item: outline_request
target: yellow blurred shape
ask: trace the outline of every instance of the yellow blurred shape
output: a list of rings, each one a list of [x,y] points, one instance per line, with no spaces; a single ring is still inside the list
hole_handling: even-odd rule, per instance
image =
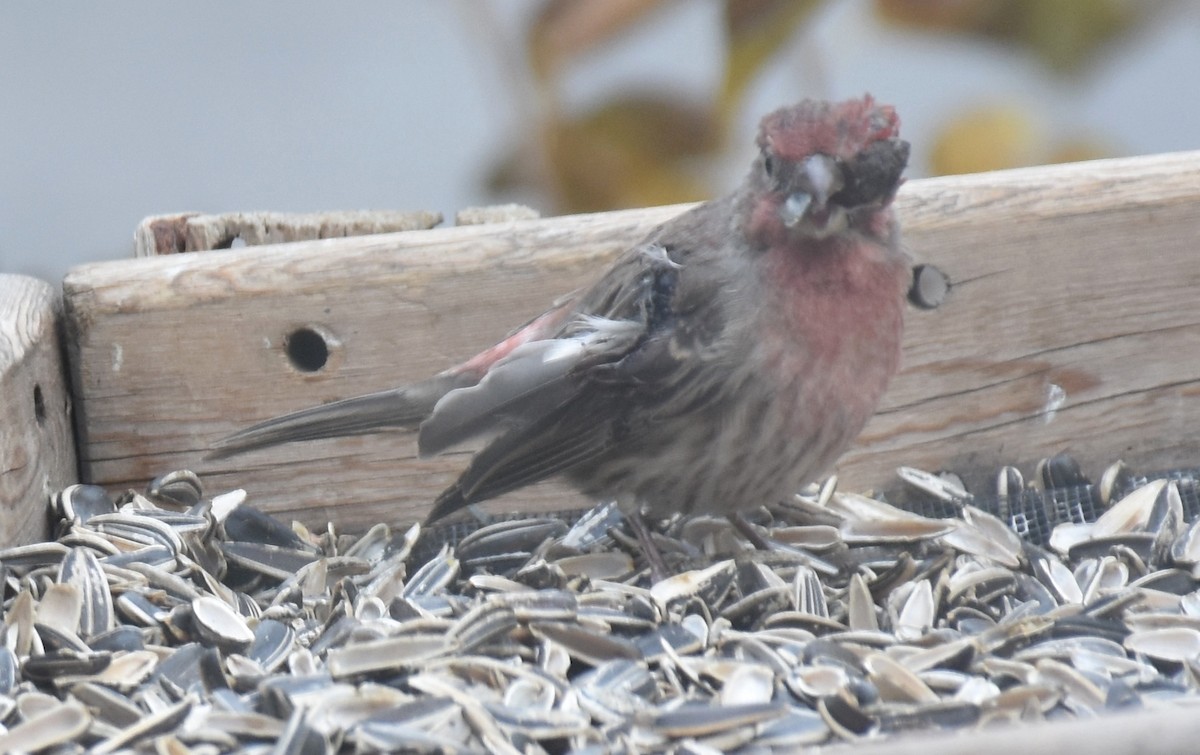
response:
[[[1097,141],[1081,138],[1056,144],[1045,162],[1050,163],[1065,163],[1104,158],[1112,156],[1113,152],[1108,146]]]
[[[936,138],[930,159],[930,170],[933,175],[965,174],[1016,167],[1033,164],[1038,150],[1038,133],[1031,120],[1023,111],[1014,106],[983,106],[969,111],[955,118],[944,127]]]

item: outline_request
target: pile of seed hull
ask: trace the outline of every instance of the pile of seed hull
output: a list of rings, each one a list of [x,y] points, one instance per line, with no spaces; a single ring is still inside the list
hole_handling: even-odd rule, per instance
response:
[[[773,548],[755,551],[724,519],[695,518],[663,523],[654,536],[674,576],[653,584],[639,549],[614,506],[601,506],[572,524],[554,517],[488,523],[452,545],[431,542],[439,533],[380,525],[357,538],[285,524],[257,512],[241,490],[206,496],[193,473],[173,472],[114,502],[101,488],[73,485],[54,498],[57,541],[0,550],[4,594],[0,679],[0,750],[103,753],[544,752],[772,752],[927,730],[956,730],[1197,702],[1200,671],[1200,525],[1187,523],[1180,491],[1194,492],[1191,480],[1152,480],[1118,493],[1110,483],[1099,519],[1057,525],[1044,548],[1023,540],[952,482],[907,471],[906,479],[956,507],[956,517],[928,518],[828,484],[750,517]]]

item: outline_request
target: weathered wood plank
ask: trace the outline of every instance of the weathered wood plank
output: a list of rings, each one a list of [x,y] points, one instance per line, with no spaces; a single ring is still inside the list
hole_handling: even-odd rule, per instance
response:
[[[210,441],[250,422],[293,409],[397,384],[441,369],[490,343],[560,294],[594,279],[605,262],[683,208],[678,206],[467,228],[456,228],[89,265],[74,269],[64,281],[83,434],[80,447],[85,475],[109,486],[137,485],[170,467],[193,466],[217,486],[245,486],[258,504],[311,521],[336,520],[350,526],[417,518],[465,462],[464,455],[416,461],[410,437],[382,436],[294,445],[213,463],[200,460]],[[1077,454],[1089,472],[1116,458],[1154,467],[1200,461],[1200,310],[1194,296],[1200,281],[1200,157],[1200,151],[909,182],[897,198],[909,248],[950,275],[955,287],[939,311],[909,315],[904,369],[856,448],[838,464],[845,483],[856,488],[889,485],[897,464],[954,468],[976,481],[1001,463],[1029,464],[1063,448]],[[288,335],[308,325],[330,345],[327,364],[315,373],[297,370],[287,356]],[[504,509],[579,505],[579,498],[549,485],[510,495],[495,504]]]
[[[47,495],[76,481],[76,458],[69,411],[70,403],[58,331],[59,303],[57,292],[46,282],[24,276],[0,274],[0,545],[22,544],[45,539],[48,533]]]
[[[359,210],[315,213],[237,212],[209,215],[192,212],[150,217],[143,220],[134,233],[134,252],[137,257],[228,248],[239,239],[246,247],[304,240],[325,239],[432,228],[442,221],[440,213],[429,211],[375,211]]]
[[[827,755],[957,755],[968,751],[972,755],[1008,755],[1015,752],[1024,755],[1058,755],[1065,752],[1083,752],[1101,755],[1136,755],[1153,752],[1157,755],[1186,755],[1195,752],[1197,738],[1200,734],[1200,721],[1190,706],[1183,705],[1176,707],[1147,707],[1143,709],[1107,712],[1095,717],[992,726],[977,730],[921,732],[835,745],[821,748]]]

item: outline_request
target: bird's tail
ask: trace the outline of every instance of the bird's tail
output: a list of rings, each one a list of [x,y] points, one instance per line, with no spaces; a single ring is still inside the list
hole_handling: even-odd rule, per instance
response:
[[[439,399],[451,390],[475,382],[461,375],[444,374],[414,385],[345,399],[324,405],[308,408],[266,420],[215,441],[208,455],[210,459],[223,458],[252,450],[286,443],[371,433],[399,429],[415,429],[429,415]]]

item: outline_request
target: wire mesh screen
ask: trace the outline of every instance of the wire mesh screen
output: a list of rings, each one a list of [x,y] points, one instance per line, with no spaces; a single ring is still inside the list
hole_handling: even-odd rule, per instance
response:
[[[971,501],[973,505],[998,517],[1024,539],[1038,545],[1047,545],[1054,527],[1066,523],[1089,523],[1095,521],[1105,510],[1097,485],[1087,484],[1048,490],[1024,489],[1019,495],[1003,497],[978,497]],[[1200,470],[1174,470],[1143,476],[1135,476],[1114,493],[1112,500],[1117,501],[1128,493],[1154,479],[1170,479],[1176,481],[1186,520],[1191,522],[1200,515],[1200,492],[1196,486]],[[955,504],[938,501],[908,502],[904,507],[927,517],[951,517],[960,515]]]
[[[1046,546],[1055,527],[1065,523],[1091,523],[1105,511],[1097,484],[1081,484],[1047,490],[1028,488],[1013,496],[975,496],[968,503],[999,518],[1026,541],[1041,546]],[[1176,481],[1187,522],[1200,517],[1200,469],[1186,469],[1131,476],[1113,492],[1112,501],[1118,501],[1130,492],[1152,480],[1165,478]],[[426,560],[445,544],[455,545],[487,522],[530,517],[524,514],[508,514],[479,519],[468,519],[437,526],[423,536],[415,554],[419,562]],[[963,502],[909,496],[895,505],[912,512],[931,518],[955,518],[961,516]],[[574,509],[543,513],[535,516],[559,519],[569,525],[577,521],[587,510]]]

